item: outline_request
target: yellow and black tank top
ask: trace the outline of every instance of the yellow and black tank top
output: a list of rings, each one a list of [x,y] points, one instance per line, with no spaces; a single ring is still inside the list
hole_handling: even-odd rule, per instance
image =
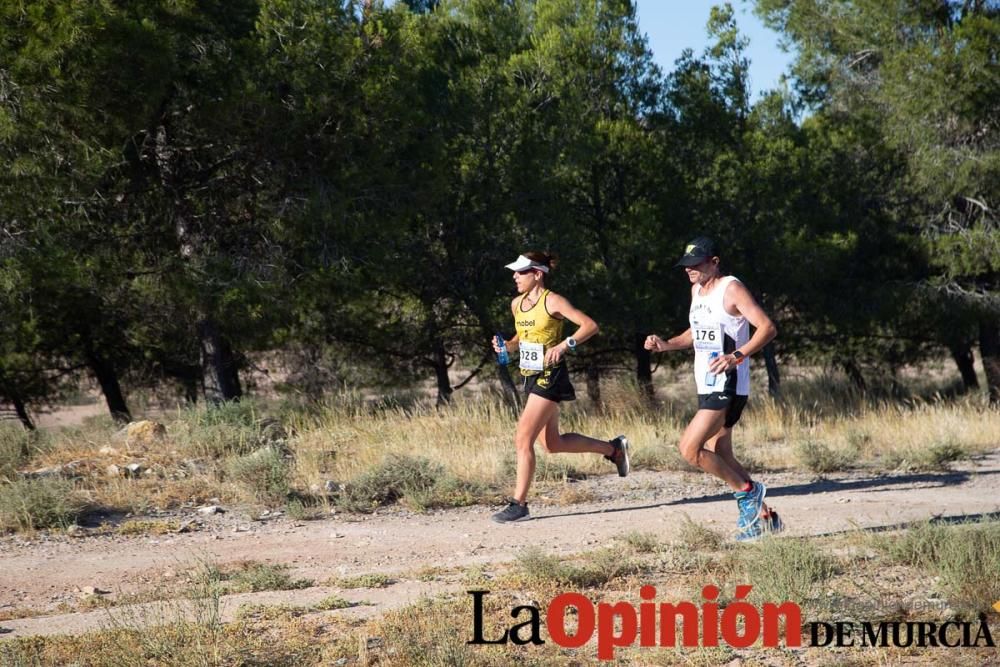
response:
[[[522,307],[525,300],[528,295],[527,293],[518,301],[515,311],[515,326],[520,345],[526,342],[544,345],[545,351],[561,342],[563,338],[563,326],[565,320],[554,317],[548,312],[546,305],[546,299],[551,290],[545,289],[535,304],[525,312]],[[531,375],[539,372],[521,368],[522,375]]]

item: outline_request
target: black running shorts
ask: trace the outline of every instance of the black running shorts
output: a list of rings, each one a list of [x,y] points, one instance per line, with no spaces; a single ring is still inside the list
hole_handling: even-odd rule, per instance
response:
[[[698,408],[712,410],[726,410],[724,423],[725,427],[730,428],[738,422],[747,403],[748,397],[749,396],[726,392],[716,392],[709,394],[698,394]]]
[[[557,402],[576,400],[575,391],[570,381],[567,368],[564,362],[536,374],[524,376],[524,383],[523,388],[526,396],[534,394],[551,401]]]

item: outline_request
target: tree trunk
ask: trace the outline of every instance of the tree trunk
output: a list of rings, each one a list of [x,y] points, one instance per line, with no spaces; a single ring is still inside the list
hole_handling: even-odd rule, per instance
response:
[[[780,374],[775,355],[773,341],[767,344],[763,349],[763,356],[768,377],[768,388],[769,394],[776,399],[780,394]]]
[[[439,339],[435,339],[434,343],[433,358],[432,364],[434,369],[437,387],[437,406],[440,407],[449,403],[451,399],[453,392],[448,373],[447,355],[443,342]]]
[[[25,404],[20,394],[16,389],[5,383],[4,386],[4,393],[11,401],[14,407],[16,415],[26,430],[31,431],[37,430],[29,415]]]
[[[226,401],[237,401],[243,396],[240,382],[236,357],[228,340],[222,335],[212,318],[207,318],[198,323],[198,333],[201,345],[205,392],[206,398],[213,406]]]
[[[120,384],[113,364],[88,345],[86,356],[88,365],[97,378],[112,417],[117,423],[126,424],[131,421],[131,415],[122,392]]]
[[[497,376],[500,382],[502,393],[505,401],[513,412],[520,413],[521,407],[521,395],[510,373],[508,366],[497,364]],[[464,293],[463,298],[464,302],[482,326],[483,335],[486,340],[491,339],[500,331],[490,317],[488,311],[480,306],[479,300],[469,293]]]
[[[636,376],[639,387],[645,395],[647,399],[651,400],[655,399],[655,390],[652,379],[651,352],[644,347],[644,342],[647,337],[645,333],[636,333],[633,338],[633,346],[636,359]]]
[[[508,366],[497,364],[497,374],[500,381],[505,401],[514,413],[520,413],[522,405],[521,400],[521,395],[510,373]]]
[[[190,406],[194,406],[197,404],[198,396],[198,377],[185,377],[180,379],[181,384],[183,388],[186,403]]]
[[[595,408],[601,409],[600,373],[600,368],[595,364],[589,364],[586,369],[586,388],[587,394]]]
[[[24,428],[29,431],[34,431],[36,428],[27,412],[25,404],[21,401],[19,397],[13,397],[12,401],[14,405],[15,411]]]
[[[949,346],[950,351],[960,373],[963,383],[964,392],[968,392],[979,388],[979,382],[974,367],[974,355],[971,344],[964,341],[960,343],[954,343]]]
[[[996,408],[1000,407],[1000,317],[986,315],[979,322],[979,333],[980,353],[987,385],[990,406]]]
[[[864,394],[867,390],[867,385],[863,374],[857,364],[852,360],[846,360],[842,362],[842,366],[849,378],[857,389]]]

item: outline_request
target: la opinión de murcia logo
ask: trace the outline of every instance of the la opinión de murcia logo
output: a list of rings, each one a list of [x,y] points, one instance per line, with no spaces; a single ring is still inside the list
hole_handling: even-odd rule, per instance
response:
[[[520,605],[511,609],[510,617],[518,621],[493,638],[484,636],[484,600],[490,590],[469,590],[473,604],[473,638],[466,644],[479,645],[504,644],[545,644],[540,634],[543,622],[551,640],[562,648],[581,648],[596,636],[597,658],[612,661],[616,649],[635,645],[637,638],[639,647],[714,647],[723,643],[734,648],[748,648],[760,640],[764,647],[801,647],[803,643],[801,609],[795,602],[765,603],[759,609],[746,601],[752,589],[750,585],[736,585],[735,599],[723,605],[718,605],[719,587],[707,584],[702,590],[703,604],[688,601],[656,603],[656,588],[647,584],[641,588],[638,608],[630,602],[594,603],[581,593],[567,592],[554,597],[546,608],[543,621],[542,609],[535,605]],[[864,647],[996,647],[988,626],[982,616],[978,622],[949,621],[944,623],[906,621],[858,622],[809,622],[809,647]],[[575,629],[567,625],[567,618],[575,616]],[[993,606],[1000,612],[1000,600]]]

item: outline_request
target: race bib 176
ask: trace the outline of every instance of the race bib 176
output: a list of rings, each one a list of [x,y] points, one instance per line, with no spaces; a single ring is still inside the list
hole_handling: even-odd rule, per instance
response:
[[[720,326],[693,326],[692,332],[694,347],[697,351],[716,352],[722,352],[723,348],[723,336]]]

